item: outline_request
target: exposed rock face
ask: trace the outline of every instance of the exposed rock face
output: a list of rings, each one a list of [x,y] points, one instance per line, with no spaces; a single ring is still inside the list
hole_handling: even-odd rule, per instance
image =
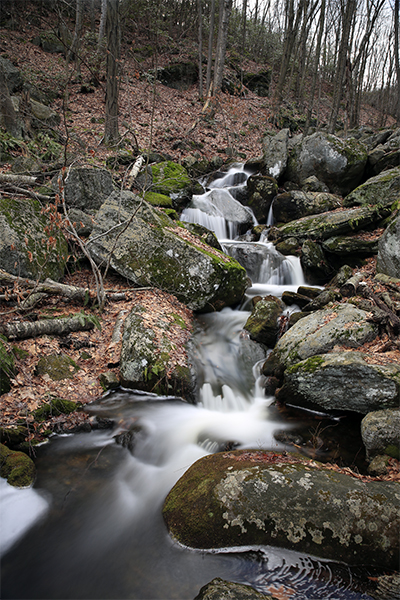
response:
[[[198,79],[198,68],[196,64],[189,62],[172,64],[164,68],[159,68],[157,72],[157,78],[162,84],[175,89],[184,90],[194,84]]]
[[[389,206],[399,198],[400,192],[400,166],[386,171],[385,171],[376,176],[369,179],[346,196],[343,203],[346,207],[361,205],[373,205],[378,204],[384,206]]]
[[[344,195],[348,193],[358,185],[361,180],[367,160],[367,154],[365,146],[353,138],[346,140],[321,132],[317,132],[304,138],[294,147],[289,159],[286,174],[286,178],[299,184],[308,177],[313,175],[326,184],[333,193]]]
[[[245,270],[233,259],[205,244],[201,239],[175,223],[160,211],[155,209],[129,191],[111,194],[96,215],[96,224],[90,239],[89,249],[96,261],[110,261],[110,265],[119,273],[140,286],[154,286],[173,294],[193,310],[202,311],[219,309],[239,302],[248,284]]]
[[[306,192],[298,190],[294,190],[280,194],[275,198],[273,205],[273,214],[275,221],[285,223],[310,215],[320,214],[341,207],[342,203],[341,199],[335,195],[323,192]]]
[[[68,254],[67,243],[62,233],[55,227],[53,231],[49,231],[49,221],[47,216],[41,213],[42,208],[39,202],[33,200],[2,198],[0,202],[0,267],[11,274],[36,280],[50,278],[54,280],[59,280],[63,274]]]
[[[95,213],[106,199],[114,190],[111,173],[104,169],[95,169],[84,167],[78,167],[70,170],[65,183],[65,198],[67,207],[74,207],[90,214]],[[57,194],[59,191],[57,177],[53,181],[53,188]]]
[[[378,245],[377,270],[378,272],[400,279],[400,214],[391,222],[380,239]]]
[[[313,356],[286,369],[284,376],[284,383],[277,394],[278,399],[284,401],[307,407],[319,407],[327,411],[334,410],[344,410],[357,412],[365,414],[371,411],[399,406],[400,399],[400,365],[396,363],[390,363],[383,365],[369,364],[367,354],[352,351]],[[306,319],[302,319],[297,325],[301,325]]]
[[[258,301],[243,328],[250,332],[250,337],[256,341],[265,345],[268,347],[273,348],[275,344],[279,330],[279,326],[278,319],[284,309],[284,305],[280,299],[273,296],[268,296]]]
[[[367,564],[394,569],[398,569],[399,553],[400,514],[399,503],[400,487],[398,483],[378,482],[364,482],[345,474],[337,472],[315,462],[293,455],[284,456],[270,452],[244,450],[208,455],[191,466],[167,496],[163,510],[163,515],[171,535],[184,545],[197,548],[219,548],[232,546],[264,544],[292,549],[324,558],[339,560],[352,564]]]
[[[398,407],[393,409],[381,410],[369,413],[363,419],[361,425],[361,433],[366,450],[368,459],[380,454],[386,454],[395,458],[400,459],[400,411]]]
[[[288,129],[282,129],[275,135],[268,133],[264,136],[262,144],[263,146],[263,172],[267,175],[279,179],[285,171],[287,165],[288,145],[290,130]]]
[[[176,300],[165,294],[163,304],[157,309],[157,317],[149,322],[149,308],[145,298],[135,304],[125,321],[122,339],[122,346],[120,362],[120,370],[122,381],[124,386],[167,395],[177,395],[194,402],[195,381],[186,347],[189,343],[191,327],[191,319],[190,312],[183,306],[179,306]]]

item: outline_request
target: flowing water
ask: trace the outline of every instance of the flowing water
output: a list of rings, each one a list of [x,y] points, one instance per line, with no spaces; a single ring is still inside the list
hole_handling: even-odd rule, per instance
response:
[[[211,188],[185,216],[215,230],[225,250],[242,261],[251,260],[248,269],[253,285],[241,309],[228,309],[199,317],[195,343],[200,391],[198,405],[190,405],[178,399],[125,390],[110,393],[89,408],[96,416],[115,420],[115,429],[56,437],[38,449],[37,463],[38,477],[33,490],[15,490],[1,480],[2,516],[2,598],[35,599],[167,599],[192,600],[203,585],[215,577],[248,584],[265,593],[276,591],[282,597],[303,600],[334,599],[359,600],[369,598],[365,591],[366,574],[345,565],[270,547],[231,548],[216,552],[195,551],[181,547],[170,538],[163,523],[161,509],[165,497],[176,481],[195,460],[224,448],[285,449],[285,435],[304,426],[307,431],[314,422],[316,432],[323,421],[324,428],[341,426],[341,422],[290,410],[280,411],[273,403],[274,398],[265,396],[259,370],[265,355],[245,334],[243,326],[250,312],[249,299],[252,295],[271,293],[279,296],[284,289],[295,289],[303,281],[298,259],[281,257],[266,241],[253,244],[235,241],[236,227],[226,222],[224,214],[205,214],[198,206],[207,206],[211,192],[220,197],[230,193],[233,185],[243,186],[248,175],[239,166],[212,183]],[[115,436],[133,429],[135,433],[129,449],[116,443]],[[352,456],[358,452],[355,447],[349,451]],[[309,451],[318,451],[315,443]]]

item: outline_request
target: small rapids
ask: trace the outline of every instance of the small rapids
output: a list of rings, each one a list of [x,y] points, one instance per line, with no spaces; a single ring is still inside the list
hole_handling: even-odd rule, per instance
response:
[[[285,449],[285,444],[275,437],[277,431],[290,431],[295,424],[273,405],[274,398],[265,396],[260,369],[266,353],[248,338],[243,326],[248,316],[251,295],[272,293],[281,296],[283,289],[295,289],[304,282],[298,258],[280,256],[268,242],[251,243],[235,241],[235,228],[218,207],[209,209],[210,194],[231,195],[232,186],[244,186],[248,176],[240,165],[213,182],[196,207],[184,212],[183,218],[196,221],[215,231],[226,251],[246,266],[253,284],[243,307],[200,316],[194,343],[199,385],[198,405],[190,405],[177,398],[156,396],[135,391],[121,390],[106,395],[88,409],[101,420],[113,419],[114,428],[67,436],[55,436],[50,443],[38,448],[36,462],[38,475],[34,490],[15,491],[2,481],[0,491],[2,495],[2,597],[12,599],[81,599],[193,600],[201,587],[216,577],[250,585],[260,591],[298,600],[367,600],[371,597],[365,592],[366,571],[360,572],[343,565],[272,547],[229,548],[216,552],[195,551],[181,547],[170,538],[162,520],[161,507],[170,489],[193,462],[208,454],[230,448]],[[25,520],[18,523],[21,511]]]

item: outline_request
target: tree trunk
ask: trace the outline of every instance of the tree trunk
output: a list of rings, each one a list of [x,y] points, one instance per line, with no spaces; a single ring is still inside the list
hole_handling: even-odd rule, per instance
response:
[[[106,16],[107,12],[107,0],[101,0],[101,13],[99,29],[98,40],[98,52],[100,51],[102,46],[105,33]]]
[[[202,0],[198,0],[198,16],[199,24],[198,28],[199,48],[199,97],[201,101],[203,98],[203,80],[202,57],[202,39],[203,35],[202,30]]]
[[[206,94],[209,95],[210,91],[211,80],[212,66],[212,54],[214,34],[215,18],[215,0],[212,0],[211,2],[210,25],[207,61],[206,88]]]
[[[76,61],[75,62],[76,70],[79,71],[80,65],[77,54],[79,50],[80,42],[82,34],[83,12],[83,0],[76,0],[76,15],[75,28],[73,40],[70,48],[67,54],[67,64],[72,60]]]
[[[397,124],[400,124],[400,69],[399,46],[399,18],[400,4],[400,0],[395,0],[394,5],[394,38],[395,60],[395,64],[397,83],[396,114]]]
[[[311,123],[315,92],[318,75],[321,51],[322,37],[324,28],[325,18],[325,0],[322,0],[320,10],[320,17],[319,24],[318,35],[315,53],[315,63],[310,94],[308,107],[307,118],[304,133],[306,136]]]
[[[223,0],[219,21],[219,25],[214,74],[214,94],[217,94],[221,90],[225,60],[228,31],[232,7],[232,0]]]
[[[21,129],[18,123],[17,116],[12,103],[10,94],[7,86],[5,73],[2,65],[0,62],[0,123],[6,130],[10,134],[15,137],[21,137]]]
[[[5,324],[0,326],[0,332],[8,338],[13,340],[18,339],[22,339],[47,335],[64,335],[71,332],[80,331],[86,331],[94,328],[95,325],[92,319],[82,313],[78,315],[66,318],[54,319],[49,319],[33,322],[17,322]]]
[[[104,140],[106,144],[114,143],[119,139],[118,126],[118,112],[119,114],[118,97],[119,93],[118,86],[118,63],[120,56],[120,34],[119,11],[119,0],[107,0],[106,33],[107,40],[106,83],[105,129]]]

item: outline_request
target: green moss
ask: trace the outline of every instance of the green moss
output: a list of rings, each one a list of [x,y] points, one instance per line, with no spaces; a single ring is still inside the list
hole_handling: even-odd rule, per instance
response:
[[[315,372],[324,362],[324,358],[320,356],[312,356],[312,357],[293,365],[287,369],[287,373],[295,373],[300,370],[304,372],[311,373]]]
[[[170,197],[166,195],[158,193],[152,192],[147,192],[144,197],[145,201],[149,202],[152,206],[155,206],[167,208],[172,208],[172,201]]]
[[[59,355],[52,355],[41,358],[36,367],[35,373],[38,375],[48,374],[54,381],[58,381],[69,378],[73,378],[74,375],[80,368],[70,357],[64,354]]]
[[[33,415],[36,421],[41,422],[47,420],[48,418],[58,416],[62,414],[69,414],[82,406],[80,403],[77,403],[60,398],[52,398],[49,402],[43,405],[35,411],[34,411]]]
[[[4,445],[0,443],[0,471],[1,477],[6,478],[9,484],[18,487],[27,487],[31,485],[35,479],[36,471],[33,461],[23,452],[16,452],[9,449]]]
[[[10,378],[15,375],[15,369],[14,358],[13,354],[9,352],[8,348],[6,344],[6,339],[1,336],[0,339],[0,395],[8,392],[11,388],[10,382]]]
[[[153,190],[155,192],[169,196],[187,189],[191,190],[192,184],[185,168],[178,164],[171,161],[166,161],[151,165],[153,180]]]
[[[394,444],[390,444],[392,445],[387,446],[384,451],[386,455],[387,455],[398,460],[400,460],[400,447]]]

